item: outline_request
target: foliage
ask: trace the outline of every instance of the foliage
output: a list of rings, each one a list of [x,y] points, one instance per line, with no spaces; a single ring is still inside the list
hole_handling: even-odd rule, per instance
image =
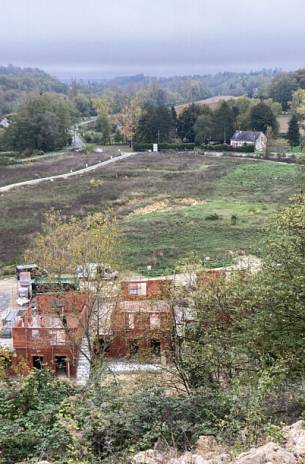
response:
[[[141,112],[139,98],[129,98],[128,100],[122,108],[120,112],[116,118],[118,123],[121,128],[125,141],[132,143],[135,137],[136,130]]]
[[[176,391],[169,392],[156,387],[123,394],[117,384],[106,381],[102,387],[99,381],[90,383],[85,389],[79,389],[67,382],[51,378],[47,371],[34,371],[25,379],[10,384],[0,383],[0,445],[3,464],[10,464],[27,459],[51,459],[56,462],[81,462],[86,464],[104,461],[108,458],[126,461],[128,453],[152,447],[157,441],[182,450],[190,449],[200,434],[214,435],[228,443],[243,447],[258,443],[265,437],[280,438],[279,428],[284,413],[291,414],[287,404],[288,397],[293,416],[304,413],[304,360],[305,342],[304,337],[305,265],[304,261],[305,239],[305,195],[296,195],[287,207],[273,215],[267,226],[268,235],[263,248],[264,265],[254,273],[244,271],[207,273],[195,263],[194,268],[199,275],[196,283],[193,279],[187,287],[175,287],[170,304],[177,321],[188,320],[182,331],[178,323],[173,332],[172,342],[175,349],[172,355],[176,376],[175,385]],[[261,167],[256,163],[254,169],[266,170],[267,162]],[[243,166],[239,175],[242,180],[246,178]],[[60,231],[64,232],[66,226],[60,221]],[[184,387],[184,394],[176,393]],[[269,183],[270,175],[264,174]],[[287,168],[280,165],[277,169]]]
[[[225,100],[215,112],[214,136],[215,140],[221,143],[226,143],[230,142],[230,140],[234,132],[235,128],[234,113],[229,104]]]
[[[92,378],[94,378],[94,368],[103,363],[103,358],[96,348],[96,342],[100,337],[101,330],[105,331],[101,324],[109,314],[111,308],[107,303],[116,296],[114,281],[108,278],[110,273],[117,269],[119,258],[119,246],[118,233],[115,220],[106,214],[97,213],[88,215],[83,218],[72,217],[68,220],[58,212],[52,211],[46,215],[41,233],[36,236],[31,249],[26,252],[26,262],[36,262],[40,269],[46,269],[49,276],[59,278],[68,273],[77,284],[81,275],[81,287],[83,295],[82,305],[86,308],[81,319],[79,315],[79,309],[75,308],[82,337],[86,339],[87,349],[81,352],[90,364]],[[78,342],[75,338],[75,331],[73,327],[63,323],[62,327],[71,341],[78,347]],[[54,307],[55,313],[58,308]]]
[[[256,96],[259,89],[263,86],[267,86],[278,73],[273,71],[259,71],[261,72],[241,73],[226,72],[213,75],[197,76],[177,76],[165,78],[148,77],[140,74],[135,76],[120,77],[112,79],[100,81],[89,81],[91,83],[77,82],[77,89],[85,94],[102,95],[116,95],[116,100],[115,111],[120,110],[130,96],[140,98],[142,103],[148,100],[155,104],[160,104],[160,90],[163,94],[161,96],[162,104],[175,105],[181,103],[193,102],[211,97],[211,96],[226,95],[238,96],[245,95],[252,97]]]
[[[194,125],[195,139],[195,143],[199,145],[207,143],[212,139],[214,126],[214,119],[212,110],[208,107],[203,107],[204,111],[203,113],[199,115]]]
[[[293,74],[285,74],[276,76],[270,84],[268,93],[271,98],[275,101],[279,102],[281,104],[283,111],[287,111],[289,109],[289,105],[292,100],[293,92],[297,89],[298,85],[297,81]]]
[[[299,146],[300,144],[300,133],[298,119],[297,117],[294,113],[291,118],[289,123],[289,127],[287,135],[290,145],[291,146]]]
[[[104,263],[114,267],[117,263],[118,257],[118,234],[116,224],[108,215],[99,213],[91,214],[83,218],[72,217],[68,219],[62,215],[57,211],[53,210],[45,215],[41,233],[37,235],[33,241],[31,248],[27,250],[25,258],[27,262],[35,262],[42,269],[47,269],[50,274],[60,276],[68,272],[74,274],[77,266],[83,263]]]
[[[99,136],[100,144],[101,142],[104,146],[105,145],[110,143],[111,131],[111,126],[108,115],[104,114],[99,114],[96,123],[96,129]]]
[[[291,108],[292,112],[296,114],[300,119],[304,119],[305,117],[305,89],[298,89],[298,90],[294,92],[291,104]]]
[[[184,109],[182,113],[179,115],[177,123],[177,132],[182,141],[192,143],[194,143],[196,135],[195,136],[194,126],[198,118],[202,111],[202,108],[198,105],[192,104]]]
[[[11,65],[6,66],[0,66],[0,116],[17,111],[27,95],[31,93],[39,94],[45,92],[54,92],[62,94],[67,93],[67,86],[63,83],[41,70],[32,68],[22,68]]]
[[[69,437],[57,419],[62,401],[76,393],[77,389],[72,384],[59,380],[52,379],[51,374],[45,371],[34,371],[28,376],[20,381],[9,384],[0,384],[0,445],[2,462],[6,464],[13,464],[22,460],[43,456],[50,459],[62,456],[63,452],[69,444]]]
[[[255,149],[254,145],[245,144],[244,146],[240,147],[233,147],[229,145],[225,144],[215,144],[213,145],[201,145],[201,147],[200,148],[206,151],[227,152],[235,152],[250,153],[254,153]]]
[[[156,106],[150,103],[146,103],[143,109],[140,117],[138,123],[136,130],[136,138],[137,142],[153,143],[168,142],[170,138],[175,125],[175,120],[173,120],[173,115],[170,109],[163,105]]]
[[[6,348],[2,346],[0,346],[0,380],[6,377],[8,373],[8,369],[11,367],[12,355],[11,351]]]
[[[252,130],[261,131],[266,133],[268,127],[271,127],[274,133],[276,133],[278,129],[278,125],[277,121],[273,112],[269,106],[262,102],[254,106],[251,110],[250,115],[250,121]]]
[[[96,113],[95,109],[93,107],[93,103],[91,99],[87,96],[83,94],[79,94],[77,93],[72,99],[72,103],[73,103],[76,109],[80,114],[81,116],[86,117],[94,116]]]
[[[290,376],[301,377],[304,366],[303,352],[305,348],[303,335],[304,325],[303,311],[304,293],[304,287],[303,283],[305,274],[304,261],[305,219],[305,195],[299,195],[292,198],[291,204],[281,212],[275,213],[268,227],[268,238],[266,242],[266,256],[263,271],[256,276],[255,285],[259,290],[253,302],[255,310],[250,323],[258,328],[257,332],[252,330],[252,336],[250,342],[253,353],[260,356],[264,355],[270,364],[280,359],[286,360],[289,367]]]
[[[4,145],[9,149],[16,150],[20,152],[25,151],[31,153],[35,150],[49,151],[64,147],[68,144],[70,138],[69,129],[76,118],[75,109],[67,99],[54,94],[45,94],[38,96],[29,98],[16,115],[13,122],[5,131],[3,138]]]

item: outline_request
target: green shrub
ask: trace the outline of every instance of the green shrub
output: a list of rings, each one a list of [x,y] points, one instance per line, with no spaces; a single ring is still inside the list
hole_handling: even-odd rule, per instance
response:
[[[231,225],[236,225],[238,220],[238,219],[237,215],[232,214],[231,217]]]
[[[215,221],[221,219],[221,215],[220,217],[217,213],[213,213],[208,215],[205,217],[205,220],[211,221]]]
[[[53,378],[48,370],[36,371],[19,382],[15,382],[10,385],[4,383],[0,384],[0,437],[1,463],[11,464],[43,455],[48,457],[57,456],[62,453],[65,448],[69,444],[69,440],[60,422],[55,419],[60,410],[61,402],[74,394],[78,390],[70,383]]]
[[[232,146],[224,144],[219,144],[215,145],[201,145],[201,149],[205,151],[210,151],[229,152],[233,152],[250,153],[254,153],[255,149],[256,148],[252,145],[245,145],[242,147],[237,147],[233,148]]]

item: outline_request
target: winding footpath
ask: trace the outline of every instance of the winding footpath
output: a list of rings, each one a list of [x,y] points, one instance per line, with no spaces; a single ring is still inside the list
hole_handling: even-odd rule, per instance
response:
[[[58,179],[67,179],[71,177],[76,176],[94,171],[113,163],[122,160],[123,160],[141,153],[130,152],[132,153],[123,153],[122,155],[114,157],[102,162],[100,162],[82,169],[63,174],[46,177],[41,178],[37,179],[29,180],[7,185],[0,188],[0,193],[7,192],[15,188],[40,184],[40,183],[50,181],[52,182]]]

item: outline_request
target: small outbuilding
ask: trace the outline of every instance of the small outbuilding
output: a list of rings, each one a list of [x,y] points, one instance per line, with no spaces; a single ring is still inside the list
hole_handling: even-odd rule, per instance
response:
[[[243,147],[247,145],[254,146],[256,151],[265,152],[267,145],[267,139],[266,135],[262,132],[254,131],[243,131],[237,130],[231,139],[230,145],[235,148]]]

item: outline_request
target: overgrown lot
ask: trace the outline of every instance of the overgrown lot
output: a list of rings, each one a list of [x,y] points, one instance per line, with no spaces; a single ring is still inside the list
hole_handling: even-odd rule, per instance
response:
[[[123,263],[129,269],[135,271],[150,265],[159,269],[173,268],[179,260],[195,252],[201,258],[208,257],[215,266],[229,261],[232,252],[259,253],[258,245],[262,232],[262,224],[271,211],[286,202],[291,194],[299,189],[296,166],[271,162],[226,158],[205,157],[190,153],[176,154],[148,154],[143,153],[134,158],[118,162],[92,174],[46,184],[14,190],[0,196],[1,215],[0,220],[0,263],[8,264],[20,259],[24,250],[34,234],[40,229],[43,214],[51,208],[61,209],[66,214],[84,215],[88,212],[111,209],[118,218],[122,233],[123,249]],[[21,168],[10,167],[9,176],[13,178],[12,171]]]

